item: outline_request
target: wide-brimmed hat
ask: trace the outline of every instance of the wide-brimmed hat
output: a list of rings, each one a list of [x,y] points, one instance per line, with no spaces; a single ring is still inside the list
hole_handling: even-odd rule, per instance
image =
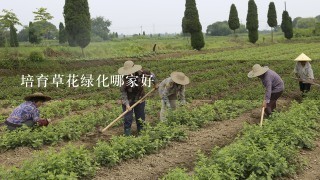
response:
[[[184,73],[180,72],[172,72],[170,76],[174,82],[181,85],[185,85],[189,84],[190,80],[189,79]]]
[[[268,70],[269,70],[269,68],[265,66],[266,67],[262,67],[258,64],[256,64],[252,67],[252,71],[249,72],[248,75],[249,78],[257,77],[263,74]]]
[[[294,61],[312,61],[308,56],[303,53],[297,57]]]
[[[52,99],[50,96],[47,96],[41,93],[37,92],[36,93],[29,95],[24,98],[24,100],[28,101],[32,99],[33,98],[42,98],[46,101],[48,101]]]
[[[133,61],[126,61],[124,64],[124,66],[118,69],[118,73],[121,75],[129,75],[134,73],[142,69],[142,66],[140,65],[135,65]]]

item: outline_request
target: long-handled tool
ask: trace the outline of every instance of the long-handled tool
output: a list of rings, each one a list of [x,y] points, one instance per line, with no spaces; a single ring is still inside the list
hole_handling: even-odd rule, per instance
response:
[[[118,117],[114,120],[106,127],[100,131],[102,133],[108,129],[115,123],[122,118],[125,114],[129,112],[129,110],[124,111],[119,117]],[[138,101],[130,107],[130,109],[134,108],[136,106],[140,103],[149,95],[156,89],[154,88],[144,96]]]
[[[263,105],[262,109],[260,123],[260,127],[262,127],[264,117],[265,107]]]
[[[320,87],[320,84],[316,84],[318,83],[304,81],[298,78],[292,78],[298,81],[300,81],[304,83],[307,83]]]

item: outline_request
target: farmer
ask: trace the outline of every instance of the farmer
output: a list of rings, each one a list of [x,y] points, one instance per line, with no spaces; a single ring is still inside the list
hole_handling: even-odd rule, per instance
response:
[[[162,100],[162,107],[160,113],[160,120],[162,121],[166,120],[166,109],[173,109],[173,111],[176,107],[176,102],[178,95],[182,106],[186,103],[185,98],[185,85],[189,84],[189,79],[184,73],[180,72],[172,72],[170,76],[162,81],[159,86],[159,93]]]
[[[311,87],[311,83],[313,83],[314,77],[313,71],[310,63],[311,59],[303,53],[301,55],[294,60],[295,61],[297,62],[294,69],[294,72],[297,78],[299,78],[299,82],[300,90],[304,96],[304,92],[305,93],[309,92]]]
[[[249,78],[258,77],[260,78],[265,88],[265,97],[263,103],[263,107],[265,107],[265,113],[266,117],[269,117],[272,113],[276,107],[276,102],[283,92],[284,88],[284,83],[280,76],[275,72],[271,70],[267,67],[262,67],[258,64],[256,64],[252,67],[252,71],[249,72],[248,75]]]
[[[142,70],[142,65],[136,65],[131,61],[125,61],[124,66],[118,69],[118,73],[123,76],[124,83],[120,89],[122,97],[122,108],[124,113],[127,109],[129,111],[124,117],[124,135],[128,136],[131,135],[131,127],[133,119],[133,113],[135,114],[135,118],[137,127],[138,134],[143,128],[143,124],[145,120],[145,101],[143,101],[136,106],[131,110],[131,106],[141,99],[145,94],[144,90],[144,86],[148,85],[151,80],[155,88],[157,88],[157,84],[156,79],[154,74],[147,70]]]
[[[51,100],[51,97],[44,95],[41,93],[35,93],[30,95],[29,95],[24,98],[25,102],[21,104],[16,108],[15,108],[11,114],[7,119],[5,123],[10,131],[15,130],[15,129],[24,125],[31,127],[35,126],[37,124],[40,126],[47,126],[50,122],[46,119],[41,119],[40,117],[40,113],[38,108],[43,105],[44,102]]]

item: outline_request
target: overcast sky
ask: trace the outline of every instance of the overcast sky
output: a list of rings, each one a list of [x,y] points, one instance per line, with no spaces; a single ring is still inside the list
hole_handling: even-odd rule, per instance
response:
[[[147,33],[177,33],[181,32],[181,23],[185,8],[185,0],[89,0],[89,5],[91,17],[102,16],[112,21],[111,31],[126,34],[140,33],[141,29]],[[27,25],[29,21],[33,21],[34,15],[32,12],[41,7],[45,7],[50,14],[55,17],[50,21],[58,27],[59,22],[64,22],[63,13],[64,0],[0,0],[0,10],[5,9],[14,11],[23,25]],[[231,4],[235,2],[241,23],[245,24],[248,5],[248,0],[196,0],[201,24],[205,33],[207,26],[217,21],[222,21],[228,19]],[[320,14],[319,8],[320,6],[320,0],[287,0],[287,9],[290,15],[293,19],[298,16],[303,17],[314,17]],[[267,22],[268,0],[255,0],[258,7],[259,21],[259,29],[269,29]],[[278,16],[278,24],[281,24],[281,16],[284,9],[284,0],[274,0]],[[21,29],[21,27],[16,28]]]

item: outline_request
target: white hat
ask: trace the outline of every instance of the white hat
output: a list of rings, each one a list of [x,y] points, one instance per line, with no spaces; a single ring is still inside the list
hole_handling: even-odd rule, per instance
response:
[[[180,72],[172,72],[170,76],[174,82],[181,85],[185,85],[189,84],[190,80],[189,79],[184,73]]]
[[[118,69],[118,73],[121,75],[129,75],[134,73],[142,69],[142,66],[140,65],[134,65],[133,61],[127,61],[124,63],[124,67],[122,67]]]
[[[303,53],[297,57],[294,61],[311,61],[311,59]]]
[[[252,68],[252,72],[251,70],[248,74],[248,77],[251,78],[259,76],[263,74],[268,70],[269,70],[269,68],[265,66],[266,67],[262,67],[258,64],[255,64]]]

